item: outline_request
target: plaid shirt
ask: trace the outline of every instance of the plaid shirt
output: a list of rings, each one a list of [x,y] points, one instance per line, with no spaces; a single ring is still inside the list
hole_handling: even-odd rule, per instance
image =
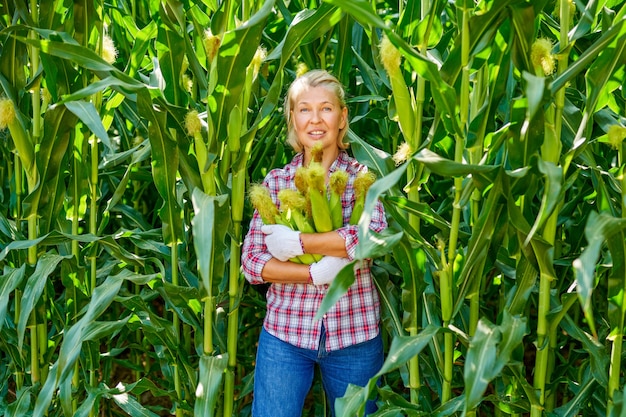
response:
[[[324,316],[319,322],[313,320],[327,291],[328,286],[316,286],[312,284],[272,284],[267,293],[267,312],[264,322],[264,328],[271,334],[284,341],[301,348],[318,350],[323,323],[326,334],[325,346],[327,351],[337,350],[372,339],[379,334],[380,306],[379,296],[370,271],[371,261],[361,261],[355,265],[355,282],[333,307]],[[246,279],[252,284],[264,283],[261,273],[266,262],[272,258],[264,242],[264,235],[261,231],[262,221],[256,210],[250,224],[250,228],[244,240],[242,252],[242,265]],[[353,184],[357,172],[368,169],[344,152],[341,152],[329,171],[344,170],[349,173],[349,182],[342,199],[344,226],[337,231],[345,241],[348,258],[353,259],[358,241],[357,226],[348,225],[355,198]],[[264,181],[275,203],[279,205],[277,197],[279,190],[287,188],[295,189],[294,180],[296,169],[302,165],[303,154],[296,154],[290,164],[281,169],[275,169],[268,173]],[[382,231],[387,225],[382,205],[379,201],[372,214],[370,228],[377,232]]]

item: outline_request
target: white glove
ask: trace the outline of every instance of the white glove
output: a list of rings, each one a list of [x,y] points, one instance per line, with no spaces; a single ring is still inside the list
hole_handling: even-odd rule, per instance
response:
[[[292,258],[304,254],[299,231],[295,231],[286,226],[275,224],[273,225],[262,225],[261,230],[265,235],[265,243],[270,254],[275,258],[281,261],[286,261]]]
[[[350,261],[348,258],[329,256],[324,256],[321,260],[310,265],[309,272],[314,285],[330,284],[335,279],[338,274]]]

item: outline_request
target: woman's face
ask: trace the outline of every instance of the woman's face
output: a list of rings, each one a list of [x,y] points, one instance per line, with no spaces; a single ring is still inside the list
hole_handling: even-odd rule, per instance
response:
[[[323,86],[304,88],[295,99],[291,115],[294,131],[307,154],[316,142],[322,141],[324,150],[331,150],[334,154],[338,153],[338,138],[340,130],[346,127],[347,108],[342,108],[338,98],[331,90]]]

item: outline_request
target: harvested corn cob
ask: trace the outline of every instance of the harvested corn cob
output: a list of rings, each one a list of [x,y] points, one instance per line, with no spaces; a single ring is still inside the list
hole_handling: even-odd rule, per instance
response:
[[[322,233],[332,231],[333,227],[326,190],[325,177],[325,172],[322,166],[318,163],[311,163],[307,169],[307,177],[309,188],[308,194],[311,206],[311,214],[316,231]]]
[[[314,233],[315,229],[305,214],[307,204],[307,200],[301,193],[296,190],[288,189],[279,190],[278,197],[281,204],[281,215],[285,220],[291,224],[293,229],[298,230],[303,233]],[[308,264],[319,261],[322,257],[322,255],[312,254],[308,254],[299,255],[298,259],[301,263]]]
[[[348,174],[344,171],[335,171],[329,176],[330,194],[330,199],[329,204],[333,230],[343,226],[343,217],[342,196],[345,191],[348,181]]]
[[[354,182],[355,204],[351,215],[350,222],[351,225],[357,225],[363,211],[364,206],[365,198],[369,189],[371,185],[375,182],[376,178],[375,174],[366,171],[362,171],[357,174]]]
[[[297,231],[296,223],[292,218],[291,214],[284,213],[280,213],[277,207],[272,200],[268,188],[261,184],[254,184],[250,186],[249,194],[250,200],[255,209],[257,210],[264,224],[281,224],[291,228]],[[317,260],[313,255],[305,254],[299,257],[291,258],[290,261],[297,263],[305,263],[309,264],[314,262]]]
[[[268,188],[261,184],[251,184],[249,192],[249,197],[253,206],[258,212],[264,224],[276,224],[280,217],[278,209],[272,200]]]

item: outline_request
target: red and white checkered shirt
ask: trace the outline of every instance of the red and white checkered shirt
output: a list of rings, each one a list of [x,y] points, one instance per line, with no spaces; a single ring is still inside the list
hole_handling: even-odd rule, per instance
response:
[[[380,301],[370,270],[371,261],[363,261],[355,265],[355,282],[331,309],[317,323],[313,320],[327,291],[327,286],[316,286],[312,284],[272,284],[267,293],[267,312],[264,322],[265,329],[271,334],[284,341],[301,348],[318,350],[322,325],[323,323],[326,334],[326,350],[331,351],[343,348],[372,339],[379,334],[380,308]],[[348,225],[355,198],[353,184],[357,172],[368,169],[342,150],[330,169],[331,173],[336,170],[345,170],[349,175],[349,180],[342,199],[344,226],[337,231],[345,241],[348,258],[353,259],[358,241],[357,226]],[[261,231],[262,221],[259,214],[255,211],[242,247],[242,264],[245,277],[252,284],[264,283],[261,273],[266,262],[272,258],[264,242],[264,235]],[[275,203],[279,205],[277,197],[279,190],[287,188],[295,189],[294,176],[298,167],[302,166],[303,154],[296,154],[290,164],[281,169],[275,169],[268,173],[264,181]],[[378,202],[371,216],[370,229],[380,233],[387,225],[382,204]]]

